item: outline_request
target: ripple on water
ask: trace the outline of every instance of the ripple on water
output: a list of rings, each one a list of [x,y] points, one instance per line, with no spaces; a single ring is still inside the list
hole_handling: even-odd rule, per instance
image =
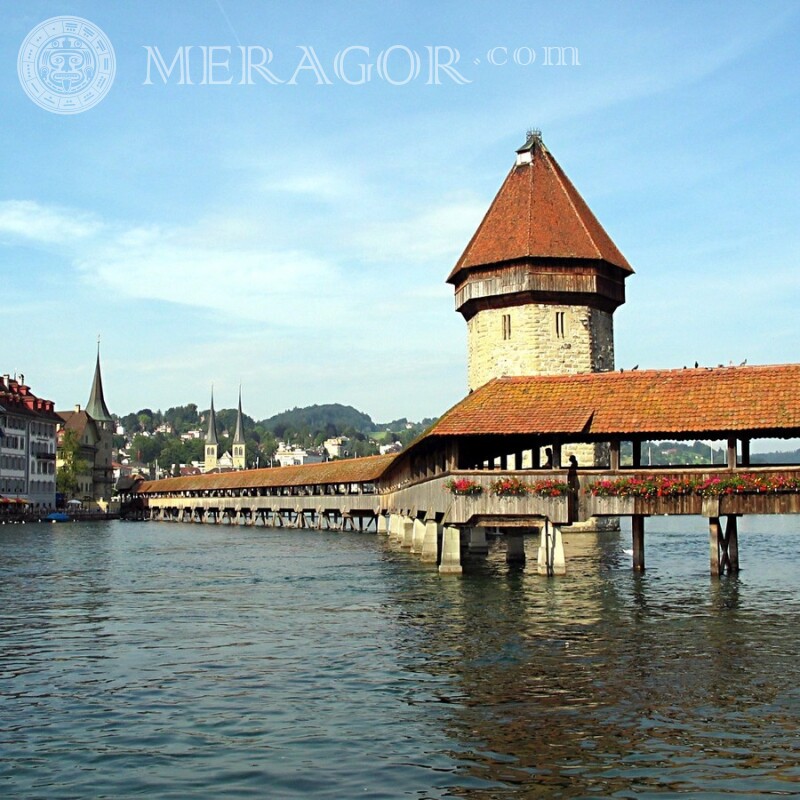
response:
[[[114,523],[91,526],[7,526],[1,535],[0,786],[12,797],[231,797],[332,798],[597,796],[658,797],[679,792],[705,796],[790,794],[800,782],[796,736],[800,705],[796,644],[799,632],[798,529],[775,532],[758,520],[741,523],[742,574],[714,582],[707,576],[707,530],[675,528],[673,520],[650,520],[647,537],[648,573],[635,577],[629,570],[628,535],[568,536],[569,574],[556,581],[506,566],[499,542],[484,561],[469,561],[465,579],[444,579],[375,536],[201,526]],[[535,542],[528,542],[528,558],[535,561]]]

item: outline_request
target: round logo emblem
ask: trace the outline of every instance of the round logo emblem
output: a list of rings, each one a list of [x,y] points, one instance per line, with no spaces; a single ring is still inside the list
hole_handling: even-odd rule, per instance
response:
[[[49,111],[62,114],[80,113],[96,105],[110,90],[115,76],[115,55],[110,40],[100,28],[87,20],[71,16],[60,16],[46,20],[35,27],[28,35],[20,48],[18,60],[18,73],[23,89],[36,104]]]

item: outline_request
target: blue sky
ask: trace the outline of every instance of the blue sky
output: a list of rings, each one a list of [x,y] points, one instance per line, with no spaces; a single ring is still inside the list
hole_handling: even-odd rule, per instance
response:
[[[568,3],[388,2],[58,2],[5,2],[0,42],[0,147],[0,273],[3,290],[2,372],[22,372],[34,391],[67,409],[88,399],[99,333],[108,406],[117,413],[207,401],[213,382],[217,407],[234,407],[241,382],[245,412],[258,419],[296,405],[327,402],[351,403],[379,420],[437,415],[466,394],[466,331],[445,279],[492,200],[530,127],[541,128],[545,142],[636,271],[627,283],[628,301],[615,315],[617,367],[663,368],[702,364],[798,362],[800,135],[800,6],[795,2],[572,2]],[[79,115],[54,114],[35,105],[23,91],[16,72],[19,46],[37,23],[62,14],[84,17],[103,29],[116,51],[114,87],[100,103]],[[230,47],[229,66],[213,73],[230,84],[202,85],[198,61],[191,86],[147,72],[149,46],[168,59],[189,46]],[[241,46],[270,49],[275,85],[255,73],[252,85],[241,85]],[[548,66],[545,47],[576,47],[580,65]],[[459,63],[431,82],[430,53],[438,46],[441,64],[458,50]],[[361,62],[372,64],[371,79],[356,86]],[[408,78],[411,53],[419,56],[419,77]]]

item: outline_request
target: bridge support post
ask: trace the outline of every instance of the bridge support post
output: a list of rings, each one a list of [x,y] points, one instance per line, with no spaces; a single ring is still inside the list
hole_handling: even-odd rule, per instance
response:
[[[538,570],[539,574],[550,576],[566,574],[565,558],[561,531],[559,527],[552,524],[548,518],[542,528],[538,558]]]
[[[632,530],[633,566],[633,570],[637,572],[644,572],[645,568],[645,546],[644,541],[645,519],[644,515],[632,515],[631,524]]]
[[[439,527],[435,519],[427,519],[424,524],[424,536],[421,553],[421,561],[428,563],[436,563],[439,557],[438,548]]]
[[[524,564],[526,560],[524,548],[524,538],[521,532],[515,531],[511,533],[506,533],[505,537],[507,545],[506,556],[506,560],[508,564]]]
[[[403,549],[411,549],[413,544],[414,520],[410,517],[403,516],[401,524],[401,531],[400,544]]]
[[[425,533],[425,524],[420,518],[414,518],[413,521],[411,552],[417,554],[421,554],[422,552]]]
[[[460,550],[460,531],[457,527],[449,526],[444,526],[443,531],[441,560],[439,567],[440,574],[462,574],[463,570],[461,565]]]
[[[484,526],[474,526],[469,529],[469,543],[468,545],[469,553],[475,555],[484,555],[488,554],[488,543],[486,537],[486,531]]]
[[[712,576],[720,576],[724,574],[738,574],[739,570],[738,545],[738,524],[736,515],[727,515],[724,533],[718,516],[709,518],[710,548],[711,561],[710,566]]]
[[[402,538],[402,533],[401,526],[402,518],[400,515],[392,513],[389,517],[389,535],[390,539],[397,541]]]
[[[385,514],[379,512],[377,515],[377,528],[376,532],[383,535],[388,534],[389,530],[388,527],[389,517]]]
[[[719,543],[722,535],[719,517],[709,517],[709,537],[710,559],[710,569],[711,575],[716,577],[720,575],[720,550]]]

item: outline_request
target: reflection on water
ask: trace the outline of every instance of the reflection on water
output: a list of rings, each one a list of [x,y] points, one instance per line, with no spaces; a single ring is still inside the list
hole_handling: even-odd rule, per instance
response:
[[[800,600],[800,527],[794,519],[745,518],[740,527],[741,575],[717,580],[708,576],[708,532],[703,520],[651,519],[646,527],[647,573],[635,576],[630,569],[629,534],[565,535],[569,575],[550,579],[505,564],[501,541],[486,559],[470,561],[464,578],[443,577],[377,536],[143,523],[1,528],[0,783],[7,796],[308,797],[461,797],[482,799],[585,796],[656,797],[673,791],[710,797],[800,794],[798,759]],[[528,559],[535,564],[536,542],[529,541]]]

